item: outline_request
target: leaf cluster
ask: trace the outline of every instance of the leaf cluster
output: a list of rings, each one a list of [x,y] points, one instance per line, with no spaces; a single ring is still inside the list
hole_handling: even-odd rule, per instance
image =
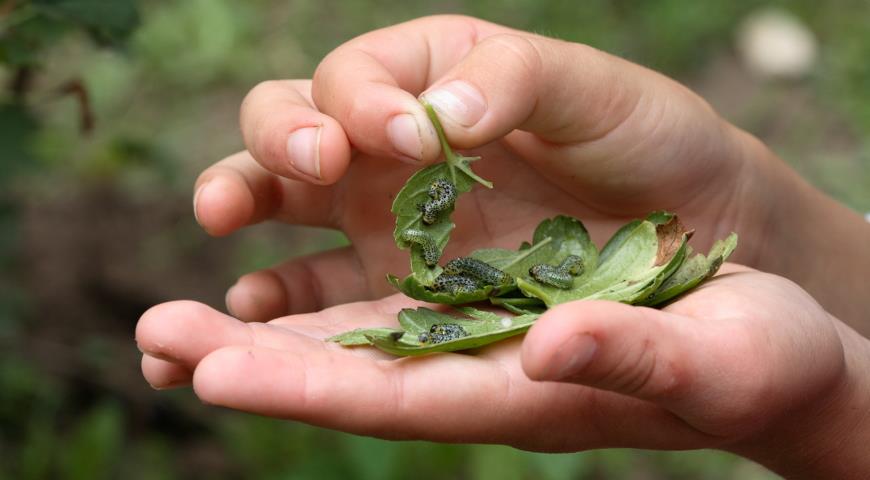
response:
[[[392,211],[396,217],[395,241],[398,248],[411,248],[411,274],[403,279],[388,274],[387,281],[410,298],[438,304],[463,305],[485,301],[507,311],[504,315],[467,306],[454,307],[461,316],[424,308],[402,310],[398,317],[399,328],[356,329],[328,339],[346,346],[372,345],[388,353],[403,356],[474,349],[525,332],[546,309],[562,303],[583,300],[610,300],[634,305],[655,306],[662,305],[711,277],[736,247],[738,236],[734,233],[715,243],[708,255],[694,254],[687,243],[693,232],[685,227],[675,214],[662,211],[653,212],[643,219],[633,220],[619,229],[601,250],[596,248],[581,220],[562,215],[543,220],[534,231],[531,242],[525,242],[515,250],[496,248],[475,250],[468,255],[508,274],[513,281],[504,285],[486,285],[472,291],[450,292],[433,290],[433,282],[442,272],[441,266],[427,267],[419,246],[406,243],[402,238],[402,232],[408,229],[419,229],[429,234],[442,252],[454,227],[449,217],[452,207],[433,225],[425,225],[419,205],[428,199],[429,186],[438,179],[448,179],[455,185],[458,194],[469,192],[476,182],[491,188],[490,183],[473,174],[469,163],[477,158],[457,155],[449,148],[440,125],[431,108],[426,105],[444,148],[446,161],[420,170],[409,179],[394,201]],[[529,270],[536,265],[558,265],[571,255],[581,257],[584,266],[566,289],[542,283],[529,276]],[[441,325],[459,326],[467,335],[433,344],[425,334]]]

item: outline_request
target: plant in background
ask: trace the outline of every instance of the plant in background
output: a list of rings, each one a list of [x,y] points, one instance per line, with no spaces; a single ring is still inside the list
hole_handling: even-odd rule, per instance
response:
[[[411,274],[403,280],[388,274],[388,281],[407,296],[418,300],[454,306],[452,313],[423,308],[401,310],[398,316],[399,328],[384,327],[352,330],[327,339],[347,346],[372,345],[386,352],[400,356],[464,350],[480,347],[525,332],[547,308],[570,301],[595,299],[616,301],[635,305],[658,306],[693,288],[714,274],[737,245],[736,233],[715,243],[708,255],[694,254],[687,243],[693,232],[684,227],[675,214],[660,211],[649,214],[645,219],[632,221],[620,228],[599,252],[580,220],[562,215],[541,221],[529,242],[525,242],[516,250],[494,248],[475,250],[466,256],[450,260],[443,268],[438,263],[454,225],[450,218],[457,196],[469,191],[476,182],[492,189],[492,184],[474,174],[469,164],[480,157],[466,157],[456,154],[447,143],[444,132],[431,105],[424,104],[439,136],[446,161],[422,169],[409,178],[394,200],[392,211],[396,217],[395,242],[400,249],[410,249]],[[485,301],[506,311],[499,313],[467,305]]]

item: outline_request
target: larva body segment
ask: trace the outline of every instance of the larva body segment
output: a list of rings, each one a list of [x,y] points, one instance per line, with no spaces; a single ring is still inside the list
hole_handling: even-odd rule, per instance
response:
[[[436,291],[450,293],[448,294],[468,293],[477,290],[481,287],[480,283],[475,279],[461,274],[440,274],[433,282],[432,289]]]
[[[430,200],[419,206],[422,213],[422,219],[425,224],[430,225],[436,222],[440,214],[453,206],[457,195],[455,186],[449,181],[445,179],[437,179],[430,184],[428,193]]]
[[[422,343],[442,343],[467,336],[468,334],[459,324],[443,323],[432,325],[428,333],[424,332],[418,336],[418,340]]]
[[[497,286],[510,284],[512,280],[511,276],[504,272],[482,261],[469,257],[462,257],[451,260],[444,267],[445,274],[455,275],[462,274],[473,277],[488,285],[493,285]]]
[[[544,264],[540,264],[534,266],[529,269],[530,276],[539,282],[548,285],[562,289],[570,289],[573,284],[573,278],[570,273],[555,266]]]
[[[403,241],[418,245],[421,247],[425,263],[430,267],[435,266],[440,258],[441,252],[431,235],[421,230],[415,229],[406,229],[400,234]]]

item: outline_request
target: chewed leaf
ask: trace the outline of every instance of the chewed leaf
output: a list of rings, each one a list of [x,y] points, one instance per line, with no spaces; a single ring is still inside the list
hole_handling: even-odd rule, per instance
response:
[[[450,218],[453,208],[449,208],[440,214],[438,221],[430,225],[423,222],[423,215],[419,206],[430,200],[428,192],[431,184],[438,180],[450,178],[450,170],[444,162],[430,166],[419,171],[411,177],[397,195],[392,206],[392,212],[396,217],[396,226],[394,230],[394,239],[397,246],[402,249],[411,248],[411,270],[414,276],[422,283],[428,285],[441,273],[441,268],[437,266],[431,267],[427,264],[421,244],[413,244],[405,240],[404,231],[419,231],[429,235],[439,251],[442,251],[448,242],[450,233],[455,226]],[[474,181],[461,173],[453,183],[458,193],[469,192]]]
[[[684,260],[688,234],[675,216],[665,223],[657,224],[647,220],[631,222],[619,230],[603,249],[597,269],[591,269],[574,278],[572,288],[562,289],[542,284],[533,280],[518,279],[518,286],[526,295],[541,299],[549,306],[580,299],[602,299],[633,303],[653,292],[664,279],[675,271]]]
[[[439,211],[437,218],[424,221],[422,207],[432,200],[430,196],[430,188],[437,182],[449,182],[455,190],[456,198],[470,191],[476,181],[492,189],[492,184],[475,174],[469,164],[480,157],[465,157],[454,153],[448,144],[442,127],[430,104],[423,103],[436,129],[442,146],[445,162],[429,166],[417,172],[409,178],[394,200],[391,210],[396,217],[396,226],[394,230],[394,239],[397,246],[402,249],[411,248],[411,271],[419,285],[430,286],[442,271],[441,266],[433,265],[432,258],[439,257],[448,242],[450,233],[455,226],[450,217],[454,209],[453,203]],[[418,239],[421,233],[427,235],[437,248],[438,254],[434,255],[430,248],[424,252],[425,244],[408,242],[405,232],[414,231]]]
[[[503,317],[493,313],[464,307],[462,312],[473,318],[458,317],[424,308],[402,310],[399,315],[399,322],[408,332],[403,336],[376,334],[368,335],[367,339],[378,348],[388,353],[401,356],[420,355],[437,352],[446,352],[466,350],[481,347],[525,332],[538,318],[537,314]],[[468,335],[439,343],[422,343],[414,336],[431,331],[432,325],[451,324],[460,326]]]
[[[362,328],[349,331],[327,338],[326,341],[339,343],[344,346],[372,345],[367,336],[395,336],[398,334],[404,335],[404,331],[398,329],[387,327],[380,327],[378,328]]]
[[[700,253],[690,257],[647,298],[640,304],[648,306],[653,306],[661,304],[693,288],[716,273],[721,265],[736,248],[738,237],[736,233],[731,233],[728,237],[715,243],[706,257]]]

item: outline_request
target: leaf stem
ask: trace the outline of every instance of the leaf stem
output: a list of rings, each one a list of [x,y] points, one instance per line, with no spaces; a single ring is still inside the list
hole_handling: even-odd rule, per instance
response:
[[[433,124],[439,139],[440,144],[446,160],[450,163],[457,161],[456,156],[446,139],[446,135],[434,109],[432,105],[422,98],[421,97],[420,101],[424,107],[429,118]]]
[[[503,270],[509,268],[517,263],[521,261],[539,249],[551,242],[554,239],[551,237],[547,237],[543,240],[535,244],[531,247],[523,252],[521,255],[517,255],[512,261],[505,265],[501,267]]]

